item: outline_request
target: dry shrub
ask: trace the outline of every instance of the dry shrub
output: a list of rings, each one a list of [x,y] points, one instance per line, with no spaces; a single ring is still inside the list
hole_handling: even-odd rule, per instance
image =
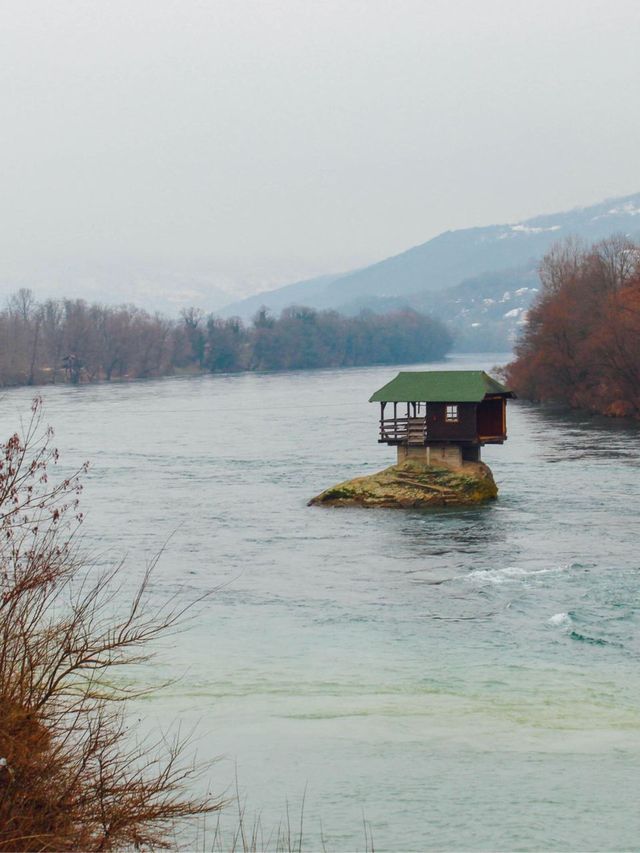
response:
[[[194,798],[185,792],[198,768],[186,761],[183,741],[135,744],[125,726],[126,700],[140,693],[114,686],[114,667],[148,659],[147,644],[175,625],[185,610],[173,605],[150,611],[147,595],[149,571],[124,615],[115,619],[111,613],[114,572],[98,575],[82,562],[74,541],[82,517],[78,505],[83,468],[54,482],[51,474],[59,460],[50,429],[42,429],[41,400],[35,399],[28,424],[0,446],[0,851],[110,850],[128,848],[165,848],[174,845],[176,828],[181,822],[220,808],[222,803],[207,796]]]

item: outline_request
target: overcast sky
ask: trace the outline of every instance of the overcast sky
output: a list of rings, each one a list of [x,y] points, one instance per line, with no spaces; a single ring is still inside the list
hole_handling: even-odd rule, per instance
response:
[[[448,229],[520,219],[640,190],[639,164],[640,2],[633,0],[202,0],[0,0],[1,135],[0,284],[3,293],[24,282],[77,290],[83,280],[116,278],[153,288],[220,285],[242,294],[314,274],[351,268],[395,253]]]

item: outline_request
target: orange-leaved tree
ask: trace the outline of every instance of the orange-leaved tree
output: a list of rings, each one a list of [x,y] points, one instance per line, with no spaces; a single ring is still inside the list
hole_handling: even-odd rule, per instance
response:
[[[529,313],[527,326],[516,348],[516,359],[506,370],[508,381],[520,396],[536,400],[557,400],[573,406],[607,414],[640,417],[640,246],[621,235],[585,248],[573,242],[560,243],[543,260],[540,271],[543,288],[539,298]]]

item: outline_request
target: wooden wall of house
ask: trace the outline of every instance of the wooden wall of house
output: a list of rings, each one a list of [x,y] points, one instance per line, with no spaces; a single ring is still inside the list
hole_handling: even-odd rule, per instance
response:
[[[506,401],[503,399],[488,399],[483,401],[478,405],[477,416],[477,424],[478,434],[482,437],[502,437],[506,434],[505,422],[505,417]]]
[[[428,403],[427,408],[427,440],[477,440],[476,417],[477,403],[458,403],[458,422],[454,423],[445,421],[446,409],[446,403]]]

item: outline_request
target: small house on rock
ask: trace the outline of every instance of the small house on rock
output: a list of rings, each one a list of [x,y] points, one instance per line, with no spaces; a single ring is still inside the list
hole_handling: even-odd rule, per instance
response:
[[[507,439],[506,424],[506,400],[516,395],[483,371],[453,371],[402,372],[372,395],[369,402],[379,402],[381,407],[379,443],[397,446],[398,464],[409,458],[421,459],[430,464],[444,463],[453,467],[460,467],[463,461],[480,461],[480,448],[486,444],[501,444]]]

